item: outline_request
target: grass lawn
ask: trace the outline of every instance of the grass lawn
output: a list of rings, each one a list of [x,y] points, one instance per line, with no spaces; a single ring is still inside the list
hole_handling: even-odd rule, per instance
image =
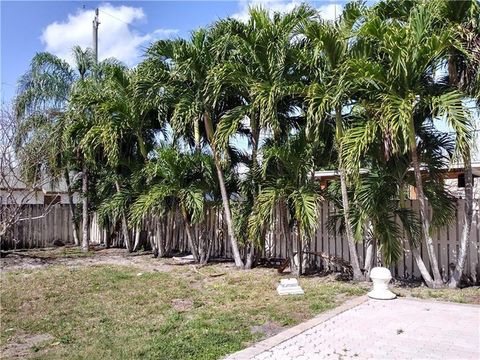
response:
[[[335,281],[333,276],[321,277],[305,277],[300,280],[305,296],[279,297],[275,292],[280,277],[274,269],[259,268],[249,271],[239,271],[226,264],[210,265],[199,270],[190,265],[170,265],[167,260],[152,259],[150,255],[126,256],[123,250],[113,249],[83,254],[73,247],[43,251],[29,251],[21,256],[2,258],[1,309],[0,358],[97,359],[216,359],[233,352],[338,305],[350,297],[365,294],[372,285]],[[423,287],[396,287],[392,289],[397,295],[467,303],[480,303],[480,292],[478,287],[455,290],[448,289],[434,290]]]
[[[275,289],[280,277],[271,269],[258,269],[251,271],[239,271],[216,265],[203,268],[200,275],[190,266],[177,266],[169,271],[142,272],[139,268],[110,265],[83,267],[52,266],[38,270],[7,271],[2,275],[1,298],[1,344],[4,350],[3,358],[23,351],[23,357],[58,359],[126,359],[141,358],[164,359],[214,359],[243,348],[260,339],[338,305],[349,297],[364,294],[365,290],[362,286],[316,278],[306,278],[300,281],[307,294],[299,297],[278,297]],[[207,275],[219,273],[226,274],[215,278]]]

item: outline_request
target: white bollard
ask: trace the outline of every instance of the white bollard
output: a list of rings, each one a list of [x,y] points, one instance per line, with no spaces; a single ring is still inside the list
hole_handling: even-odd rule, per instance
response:
[[[369,298],[384,300],[388,300],[396,298],[395,294],[389,290],[388,285],[392,277],[389,269],[382,267],[374,267],[370,273],[370,277],[373,283],[373,289],[368,294]]]

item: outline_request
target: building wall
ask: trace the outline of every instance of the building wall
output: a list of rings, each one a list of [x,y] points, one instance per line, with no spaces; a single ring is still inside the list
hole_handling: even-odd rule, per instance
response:
[[[3,204],[44,204],[44,194],[42,191],[38,191],[34,192],[22,190],[15,190],[11,192],[10,191],[0,190],[0,203]]]
[[[60,198],[59,204],[69,204],[68,193],[45,193],[39,190],[34,192],[23,190],[16,190],[10,193],[4,190],[0,190],[0,204],[16,204],[43,205],[47,203],[54,196],[59,196]],[[73,196],[73,200],[75,204],[79,203],[81,200],[80,194],[76,193]]]
[[[463,187],[461,188],[458,187],[458,180],[456,179],[446,179],[445,182],[445,188],[457,198],[462,199],[466,198],[465,197],[465,192]],[[473,193],[474,199],[480,199],[480,178],[475,178],[474,180]]]

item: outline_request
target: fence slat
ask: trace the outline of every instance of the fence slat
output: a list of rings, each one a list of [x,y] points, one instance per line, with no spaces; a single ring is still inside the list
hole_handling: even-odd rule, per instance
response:
[[[44,213],[45,205],[26,205],[22,215],[27,220],[19,223],[9,230],[2,240],[2,248],[15,249],[51,246],[54,240],[60,239],[67,244],[73,244],[72,218],[67,204],[57,204],[52,210],[38,219],[31,219]],[[342,234],[328,232],[327,225],[329,220],[337,211],[332,203],[324,202],[319,210],[318,230],[310,239],[305,239],[304,245],[309,251],[322,252],[349,260],[350,256],[346,239]],[[464,207],[464,200],[458,199],[455,219],[450,226],[433,231],[434,245],[442,273],[447,278],[450,274],[449,264],[455,263],[463,227]],[[164,242],[173,251],[187,251],[188,245],[182,219],[179,213],[169,213],[166,218],[154,215],[147,216],[141,230],[154,237],[156,242]],[[206,210],[205,219],[203,223],[206,228],[207,239],[212,242],[211,257],[231,258],[231,251],[227,228],[222,209],[215,208]],[[480,229],[479,214],[480,200],[476,199],[474,203],[474,210],[465,273],[475,282],[480,281]],[[276,215],[272,229],[265,234],[264,248],[260,252],[265,258],[287,258],[287,244],[282,231],[282,219]],[[405,233],[402,228],[402,234],[405,251],[399,261],[391,267],[397,277],[406,278],[420,278],[420,273],[411,253]],[[104,241],[104,229],[98,224],[98,217],[95,213],[91,218],[90,231],[92,244],[97,245]],[[112,246],[121,244],[121,231],[117,230],[110,239]],[[323,261],[318,257],[311,255],[308,259],[309,264],[320,267],[324,265]],[[364,263],[365,244],[357,244],[361,267]],[[430,268],[426,247],[423,242],[420,250],[426,266]],[[407,205],[415,212],[419,212],[419,202],[410,200]],[[295,228],[291,235],[296,250],[297,244],[297,232]],[[195,231],[198,236],[200,226],[195,226]],[[275,214],[282,213],[275,208]],[[83,236],[80,230],[79,237]],[[395,221],[399,222],[398,216]]]

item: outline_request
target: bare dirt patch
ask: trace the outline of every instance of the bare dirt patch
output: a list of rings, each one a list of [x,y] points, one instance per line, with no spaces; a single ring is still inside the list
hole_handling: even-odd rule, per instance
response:
[[[466,302],[469,303],[473,304],[480,305],[480,294],[480,288],[477,288],[477,291],[479,291],[479,293],[475,294],[476,295],[467,296],[466,298]]]
[[[171,302],[172,306],[176,311],[181,312],[185,312],[189,310],[193,307],[193,301],[192,301],[188,299],[173,299]]]
[[[31,353],[34,348],[42,345],[54,339],[54,337],[49,334],[37,334],[33,335],[21,335],[17,336],[0,349],[0,354],[3,359],[22,359],[28,357]]]
[[[162,259],[153,259],[152,253],[141,253],[129,254],[123,249],[107,249],[97,248],[92,250],[86,254],[80,252],[75,248],[64,247],[66,248],[59,248],[13,252],[9,253],[6,257],[0,259],[0,268],[4,271],[33,270],[58,265],[64,265],[68,267],[76,267],[106,265],[133,266],[145,271],[169,271],[173,265],[167,263],[167,261]]]
[[[275,322],[266,322],[265,324],[256,326],[252,326],[250,331],[254,334],[259,333],[265,336],[265,337],[269,337],[277,334],[286,328],[284,328],[284,327],[279,324]]]

